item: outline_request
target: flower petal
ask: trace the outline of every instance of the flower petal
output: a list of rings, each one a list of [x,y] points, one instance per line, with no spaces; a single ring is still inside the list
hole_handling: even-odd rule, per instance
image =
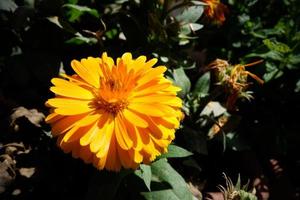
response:
[[[71,63],[71,65],[74,71],[84,80],[91,85],[97,88],[99,88],[99,85],[100,77],[96,75],[98,74],[93,74],[93,70],[90,69],[83,65],[78,61],[77,60],[73,60]]]
[[[97,157],[103,157],[104,154],[108,151],[109,145],[114,129],[114,121],[110,116],[107,121],[104,125],[98,132],[91,143],[90,144],[90,148],[93,153],[96,153],[97,151]]]
[[[93,93],[90,91],[82,87],[81,87],[74,83],[63,79],[58,78],[54,78],[50,81],[57,87],[51,87],[50,90],[56,94],[62,96],[70,97],[74,98],[83,99],[93,99],[94,97]]]
[[[55,111],[55,113],[63,115],[73,115],[85,113],[92,111],[93,109],[91,106],[91,101],[77,100],[73,99],[61,98],[52,98],[47,101],[47,104],[51,106],[57,108],[53,111]]]
[[[120,115],[119,114],[116,118],[115,116],[115,133],[117,141],[121,148],[127,150],[131,148],[133,144],[133,143],[130,137],[129,136],[127,131],[122,120]]]
[[[125,109],[123,112],[124,117],[131,123],[136,126],[146,128],[148,125],[147,121],[146,121],[142,118],[136,113],[128,109]]]

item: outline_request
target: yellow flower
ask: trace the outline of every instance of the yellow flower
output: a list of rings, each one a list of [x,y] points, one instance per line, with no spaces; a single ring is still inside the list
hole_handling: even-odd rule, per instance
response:
[[[220,2],[220,0],[202,0],[203,2],[207,4],[207,5],[205,8],[204,12],[207,17],[212,20],[216,23],[219,24],[223,24],[225,20],[225,13],[229,12],[227,6]]]
[[[58,144],[66,153],[72,152],[73,157],[82,159],[87,163],[92,163],[96,168],[119,171],[121,167],[136,169],[140,163],[149,163],[162,153],[166,152],[168,146],[174,138],[174,134],[179,125],[182,114],[181,110],[182,102],[176,95],[180,89],[163,76],[167,68],[163,66],[152,67],[156,64],[157,59],[146,60],[146,56],[141,56],[134,60],[129,52],[124,54],[115,61],[104,53],[101,58],[89,57],[80,61],[72,60],[71,65],[76,74],[70,76],[62,74],[62,78],[54,78],[50,81],[55,85],[49,89],[56,94],[55,98],[49,99],[45,104],[51,108],[51,114],[46,118],[46,122],[51,124],[53,136],[58,137]]]

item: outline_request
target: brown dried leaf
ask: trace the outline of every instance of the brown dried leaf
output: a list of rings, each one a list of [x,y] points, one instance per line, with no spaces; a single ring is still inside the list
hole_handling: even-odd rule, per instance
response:
[[[0,194],[4,192],[5,192],[7,186],[14,180],[16,175],[14,170],[15,166],[15,162],[9,155],[5,154],[0,156]]]
[[[28,178],[30,178],[35,172],[35,168],[33,167],[29,168],[20,168],[19,171],[20,175],[24,176]]]
[[[13,114],[10,116],[11,120],[11,124],[15,129],[16,130],[18,129],[18,125],[16,122],[17,119],[23,117],[27,118],[31,123],[37,127],[41,127],[40,123],[44,120],[45,116],[43,113],[37,111],[39,110],[35,109],[31,109],[29,110],[23,107],[18,107],[12,110],[14,111]]]

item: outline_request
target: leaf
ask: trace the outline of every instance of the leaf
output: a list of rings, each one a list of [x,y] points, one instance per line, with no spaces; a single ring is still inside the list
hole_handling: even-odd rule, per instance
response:
[[[175,145],[169,145],[168,150],[168,152],[160,156],[160,158],[172,158],[183,157],[187,157],[192,155],[194,154],[190,152],[185,149]]]
[[[213,117],[218,117],[226,112],[226,110],[219,102],[215,101],[210,101],[205,107],[200,114],[200,116],[205,116],[203,115],[209,116],[213,115]]]
[[[191,151],[196,152],[203,155],[207,155],[208,154],[207,145],[207,139],[205,134],[204,133],[204,132],[197,131],[187,126],[184,126],[183,131],[183,135],[186,142],[188,146]]]
[[[16,3],[14,1],[10,0],[1,0],[0,3],[0,10],[2,10],[10,12],[14,12],[18,7]]]
[[[57,16],[53,16],[45,18],[47,19],[52,23],[53,23],[58,26],[58,27],[63,29],[68,32],[74,34],[78,33],[77,32],[70,24],[61,18]]]
[[[32,177],[32,176],[35,172],[35,168],[33,167],[29,168],[20,168],[19,171],[20,175],[24,176],[28,178]]]
[[[186,183],[182,177],[177,173],[167,161],[166,159],[161,159],[151,164],[151,168],[152,174],[158,177],[160,181],[162,181],[167,183],[172,187],[169,189],[165,189],[148,192],[146,192],[140,193],[148,200],[166,199],[179,200],[192,200],[192,195],[188,188]]]
[[[284,58],[283,54],[279,52],[275,51],[268,51],[270,52],[262,53],[252,53],[245,56],[246,58],[255,57],[260,57],[266,59],[268,58],[274,60],[278,61],[282,61]]]
[[[202,24],[194,23],[190,23],[189,25],[191,30],[194,32],[199,30],[203,28],[203,25]]]
[[[177,21],[181,22],[182,23],[195,23],[202,15],[204,10],[203,5],[194,5],[192,6],[188,6],[182,7],[173,11],[171,15],[173,15]]]
[[[263,41],[263,42],[270,50],[275,51],[282,53],[286,53],[291,52],[291,50],[289,46],[283,43],[279,42],[275,40],[266,39],[264,40]]]
[[[86,6],[82,6],[71,4],[64,4],[63,7],[69,9],[66,12],[67,15],[70,22],[74,22],[79,20],[81,16],[85,13],[87,13],[97,18],[101,17],[96,9],[92,9]]]
[[[296,84],[296,86],[294,90],[296,92],[300,92],[300,79],[299,79]]]
[[[200,173],[202,170],[200,166],[199,166],[196,160],[190,157],[190,158],[187,159],[183,161],[183,165],[194,168],[198,170]]]
[[[174,69],[173,74],[174,79],[175,83],[175,85],[179,86],[182,89],[178,94],[181,98],[185,97],[190,90],[191,86],[191,83],[189,79],[185,73],[183,68],[181,66],[180,68]]]
[[[143,46],[147,44],[147,34],[146,30],[144,30],[142,25],[135,17],[128,14],[120,13],[120,25],[121,29],[125,36],[126,40],[131,47],[135,47],[134,48]]]
[[[141,180],[142,178],[149,191],[151,191],[151,188],[150,187],[152,175],[151,168],[149,165],[141,164],[140,167],[140,169],[135,171],[135,174],[141,178]]]
[[[13,113],[10,117],[11,121],[11,125],[14,126],[15,130],[19,129],[18,128],[18,125],[17,120],[22,117],[24,117],[35,126],[37,127],[41,127],[41,125],[40,125],[43,121],[45,117],[45,115],[37,110],[38,109],[31,109],[29,110],[24,107],[18,107],[14,109],[13,108]]]
[[[207,96],[209,91],[210,85],[210,72],[207,72],[201,76],[197,81],[195,85],[195,87],[193,91],[193,95],[195,96],[200,95],[200,97]]]
[[[97,200],[101,199],[110,200],[114,200],[117,193],[120,185],[122,181],[127,175],[131,173],[131,171],[129,170],[122,170],[118,173],[105,171],[98,171],[98,169],[92,177],[89,183],[88,190],[86,195],[85,200]]]
[[[275,64],[270,62],[266,62],[265,67],[266,65],[266,70],[267,72],[263,75],[263,79],[265,80],[265,82],[271,81],[270,80],[278,78],[283,75],[283,71],[279,70]]]
[[[95,44],[97,43],[97,39],[95,38],[89,37],[85,37],[81,35],[79,36],[77,36],[70,39],[66,41],[67,44],[80,45],[84,44],[88,44],[90,45]]]

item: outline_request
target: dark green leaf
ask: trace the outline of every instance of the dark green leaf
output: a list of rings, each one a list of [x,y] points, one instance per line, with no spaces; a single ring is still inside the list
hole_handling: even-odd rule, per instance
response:
[[[183,129],[183,135],[188,146],[191,151],[196,152],[200,154],[206,155],[208,154],[207,149],[207,140],[206,136],[203,132],[197,131],[187,126],[186,125]]]
[[[191,86],[191,83],[189,79],[185,73],[183,68],[181,66],[180,68],[174,69],[173,74],[174,79],[175,83],[175,85],[179,86],[182,90],[180,91],[178,95],[183,98],[184,97],[185,97],[190,90]]]
[[[168,152],[162,155],[161,154],[161,158],[171,158],[182,157],[186,157],[194,154],[188,151],[187,150],[175,145],[169,145],[168,150]]]
[[[161,159],[151,164],[153,165],[151,165],[152,174],[156,176],[162,181],[168,183],[171,187],[170,189],[156,190],[157,191],[147,192],[143,192],[142,195],[148,200],[168,199],[177,200],[192,200],[192,195],[188,188],[186,183],[182,177],[177,173],[167,161],[166,159]]]
[[[92,9],[88,7],[84,6],[82,6],[71,4],[64,4],[63,7],[66,8],[67,8],[67,15],[70,22],[74,22],[78,20],[84,13],[88,13],[93,16],[97,18],[100,16],[97,10],[96,9]]]
[[[52,17],[47,17],[48,20],[56,25],[61,28],[70,33],[74,34],[78,33],[77,32],[69,23],[62,19],[57,16],[50,16]]]
[[[270,51],[266,53],[252,53],[245,56],[246,58],[253,57],[260,57],[266,59],[268,58],[273,60],[282,61],[284,58],[283,54],[279,52],[274,51]]]
[[[263,41],[263,42],[270,50],[275,51],[282,53],[287,53],[291,51],[290,47],[287,45],[283,43],[279,42],[275,40],[266,39],[264,40]]]
[[[118,173],[105,171],[99,171],[97,170],[90,180],[87,194],[85,198],[85,200],[98,200],[100,199],[111,200],[115,199],[116,194],[120,185],[122,181],[127,175],[131,173],[131,171],[129,170],[122,170]]]
[[[208,95],[209,90],[210,86],[210,72],[207,72],[201,76],[197,81],[195,85],[195,89],[193,90],[193,94],[194,96],[201,95],[199,96],[204,96]]]
[[[91,44],[89,45],[95,44],[97,43],[97,39],[95,38],[86,37],[82,36],[78,36],[74,37],[66,41],[67,44],[79,45],[84,44]]]
[[[151,191],[150,185],[151,183],[151,179],[152,175],[151,168],[149,165],[141,164],[140,167],[140,169],[135,171],[135,174],[141,178],[141,180],[142,178],[149,191]]]
[[[196,5],[192,6],[186,6],[182,8],[175,10],[177,12],[173,12],[174,15],[176,20],[182,23],[194,23],[202,16],[204,9],[203,10],[203,5]]]
[[[10,12],[14,12],[17,8],[18,7],[14,1],[12,0],[1,0],[0,3],[0,10],[2,10]]]

